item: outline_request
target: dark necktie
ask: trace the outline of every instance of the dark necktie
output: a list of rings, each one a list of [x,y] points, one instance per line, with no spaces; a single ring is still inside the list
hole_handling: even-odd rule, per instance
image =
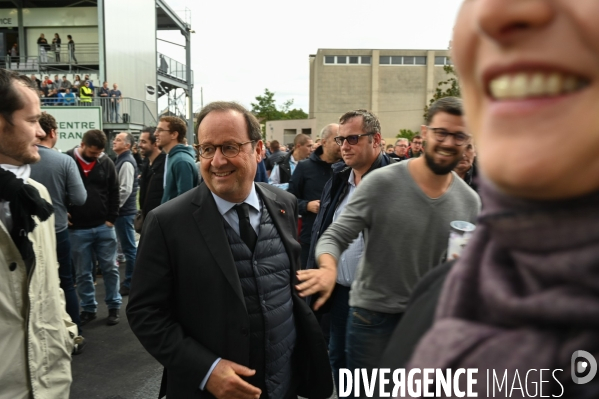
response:
[[[249,206],[247,203],[243,203],[234,207],[238,215],[239,221],[239,225],[240,237],[253,253],[255,246],[257,240],[257,236],[250,222],[249,211]]]

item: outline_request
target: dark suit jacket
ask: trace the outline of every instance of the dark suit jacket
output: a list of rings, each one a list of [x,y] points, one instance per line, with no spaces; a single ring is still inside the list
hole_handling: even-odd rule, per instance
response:
[[[208,391],[200,391],[198,387],[217,357],[249,366],[249,321],[241,286],[225,232],[223,219],[207,186],[201,185],[159,207],[148,214],[143,227],[127,310],[130,326],[142,344],[166,369],[160,394],[166,393],[169,399],[184,398],[213,398]],[[294,317],[296,322],[297,338],[295,354],[295,377],[299,383],[298,394],[310,398],[327,398],[332,394],[333,386],[326,345],[316,319],[304,300],[299,297],[293,288]],[[290,259],[292,270],[292,285],[296,284],[295,272],[299,264],[300,246],[296,240],[297,203],[292,195],[268,184],[258,183],[256,187],[279,233]]]

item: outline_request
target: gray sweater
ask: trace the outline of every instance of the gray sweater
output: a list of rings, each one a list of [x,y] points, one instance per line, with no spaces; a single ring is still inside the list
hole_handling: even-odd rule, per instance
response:
[[[80,206],[84,204],[87,198],[87,192],[82,182],[80,174],[72,157],[54,150],[42,146],[38,146],[39,152],[41,159],[39,162],[31,165],[31,178],[35,180],[46,187],[50,194],[55,212],[55,229],[56,233],[66,230],[68,226],[68,222],[66,206],[71,204]]]
[[[437,199],[430,199],[414,181],[408,169],[409,160],[373,171],[362,181],[339,219],[330,225],[318,242],[316,249],[316,257],[327,252],[337,259],[353,240],[363,231],[365,246],[350,293],[350,306],[358,307],[373,311],[388,313],[403,313],[414,286],[426,273],[441,262],[447,248],[451,221],[460,220],[475,223],[481,205],[479,196],[453,172],[453,180],[447,191]]]

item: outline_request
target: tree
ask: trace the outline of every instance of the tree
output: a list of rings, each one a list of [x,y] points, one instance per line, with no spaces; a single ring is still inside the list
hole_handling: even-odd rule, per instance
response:
[[[251,112],[260,120],[263,125],[262,127],[263,135],[265,137],[265,125],[267,121],[277,120],[306,119],[308,118],[308,114],[301,109],[291,108],[294,102],[294,98],[284,102],[282,106],[278,110],[274,97],[275,93],[266,88],[263,95],[255,97],[257,103],[251,103],[252,108]]]
[[[414,136],[418,134],[419,134],[419,132],[415,132],[409,129],[400,129],[399,134],[396,135],[396,138],[404,138],[408,139],[409,142],[411,142]]]
[[[429,103],[424,109],[424,118],[426,119],[427,114],[430,107],[434,102],[441,98],[452,96],[455,97],[461,97],[461,94],[458,80],[454,69],[452,65],[444,65],[443,68],[446,73],[449,77],[444,81],[439,82],[435,93]]]

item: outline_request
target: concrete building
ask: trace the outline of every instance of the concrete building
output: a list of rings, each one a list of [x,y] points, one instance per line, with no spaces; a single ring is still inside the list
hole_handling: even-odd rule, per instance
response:
[[[400,129],[410,129],[417,132],[423,123],[424,108],[432,97],[439,83],[449,77],[442,67],[449,62],[449,50],[435,50],[319,49],[316,55],[310,55],[310,93],[309,118],[316,120],[314,125],[320,127],[337,120],[346,111],[361,108],[373,111],[380,118],[383,137],[387,139],[387,144],[393,144],[389,140],[397,135]]]
[[[293,143],[295,136],[296,135],[301,133],[310,135],[314,141],[318,138],[320,131],[324,125],[319,128],[316,124],[316,119],[297,119],[295,120],[285,120],[267,121],[265,125],[266,140],[269,141],[276,140],[285,145]]]
[[[106,109],[111,106],[109,101],[95,96],[92,106],[103,106],[103,128],[109,135],[116,131],[138,131],[145,126],[157,125],[159,99],[170,107],[172,112],[188,120],[188,141],[193,142],[192,96],[193,80],[190,49],[191,25],[187,23],[170,8],[165,0],[99,0],[95,1],[65,0],[42,1],[34,0],[0,0],[0,67],[11,69],[23,74],[41,76],[65,75],[72,83],[76,75],[89,75],[97,90],[106,80],[112,90],[112,83],[117,83],[124,99],[120,103],[120,117],[113,121]],[[179,31],[185,39],[186,60],[179,62],[157,52],[157,31],[172,30]],[[16,42],[19,50],[18,58],[5,56]],[[49,45],[42,50],[37,41],[42,33]],[[69,50],[67,35],[71,35],[75,43],[74,55]],[[57,33],[62,41],[60,47],[51,42]]]

